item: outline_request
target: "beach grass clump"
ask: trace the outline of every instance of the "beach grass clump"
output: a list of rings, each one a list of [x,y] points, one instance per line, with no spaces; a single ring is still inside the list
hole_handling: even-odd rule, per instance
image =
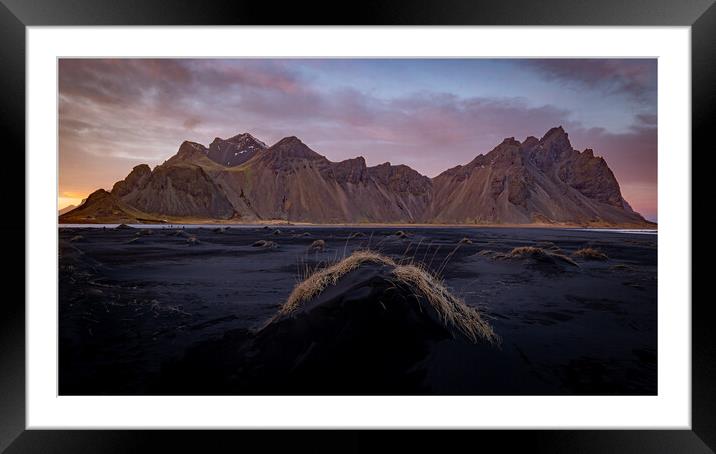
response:
[[[542,258],[548,256],[547,252],[543,249],[538,247],[530,246],[514,247],[508,254],[509,256],[517,258],[529,257],[530,258]]]
[[[479,312],[451,293],[440,280],[423,267],[415,265],[400,265],[391,258],[370,250],[360,250],[336,263],[316,271],[301,282],[297,284],[278,313],[276,318],[294,313],[306,303],[319,295],[330,286],[336,285],[341,278],[365,264],[374,264],[390,267],[389,273],[395,286],[404,286],[415,296],[424,296],[420,299],[430,305],[438,315],[441,323],[448,329],[458,331],[471,341],[485,340],[491,343],[498,343],[499,339],[489,324],[483,320]]]
[[[538,261],[549,262],[561,261],[574,266],[578,266],[579,265],[570,258],[562,254],[551,252],[541,248],[532,246],[522,246],[512,249],[507,255],[508,258],[530,258]]]
[[[321,239],[320,239],[313,241],[309,247],[309,250],[319,252],[323,252],[325,249],[325,241]]]
[[[401,265],[394,268],[393,273],[398,280],[412,288],[419,290],[439,315],[444,326],[455,328],[474,343],[481,339],[496,344],[499,340],[489,324],[484,320],[476,309],[469,306],[461,299],[452,294],[436,277],[423,268],[415,265]]]
[[[372,251],[357,251],[348,257],[332,265],[315,272],[297,285],[289,296],[286,302],[281,308],[279,312],[280,315],[290,314],[296,310],[305,302],[320,294],[325,288],[331,285],[335,285],[339,279],[360,266],[365,263],[373,263],[381,265],[386,265],[395,266],[395,262],[391,259],[387,257]]]
[[[608,260],[608,256],[599,250],[591,247],[587,247],[578,250],[572,254],[574,255],[572,256],[581,258],[585,260],[604,261]]]
[[[269,249],[275,248],[279,245],[273,241],[263,240],[258,240],[251,245],[252,247],[261,248],[271,248]]]
[[[560,247],[555,244],[555,243],[548,241],[541,241],[536,244],[537,247],[547,250],[553,253],[558,253],[562,254],[563,253]]]

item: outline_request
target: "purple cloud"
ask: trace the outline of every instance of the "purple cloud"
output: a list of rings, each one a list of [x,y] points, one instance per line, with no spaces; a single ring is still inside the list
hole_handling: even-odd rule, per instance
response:
[[[657,84],[656,59],[535,59],[525,61],[525,65],[541,73],[544,77],[570,85],[592,89],[598,89],[607,94],[625,94],[640,100],[656,100],[655,95]]]

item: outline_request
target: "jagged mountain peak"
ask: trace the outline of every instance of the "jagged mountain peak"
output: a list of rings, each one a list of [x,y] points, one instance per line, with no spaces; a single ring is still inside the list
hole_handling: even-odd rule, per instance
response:
[[[228,142],[239,144],[247,143],[249,144],[253,144],[262,148],[267,148],[266,144],[249,133],[245,132],[246,133],[241,133],[231,137],[225,140]]]
[[[568,135],[562,126],[561,125],[559,126],[553,127],[548,130],[544,135],[541,140],[543,141],[547,140],[551,138],[559,137]]]
[[[288,136],[281,139],[272,146],[272,148],[302,146],[307,147],[298,137],[294,136]]]
[[[110,195],[110,193],[104,189],[98,189],[93,192],[85,199],[84,203],[93,203],[100,199],[104,198]]]
[[[276,158],[284,158],[325,159],[323,156],[314,151],[295,136],[289,136],[282,139],[270,147],[267,151],[271,153]]]
[[[243,164],[252,158],[258,153],[267,148],[265,143],[257,139],[248,133],[241,133],[227,139],[215,138],[210,145],[208,150],[207,155],[212,161],[227,167],[235,167]]]
[[[528,136],[522,143],[522,147],[526,150],[530,150],[534,148],[539,145],[540,141],[541,140],[533,136]]]
[[[505,138],[501,144],[501,145],[506,146],[520,146],[521,142],[515,139],[515,137],[508,137],[506,138]]]
[[[554,127],[547,131],[543,137],[539,140],[539,148],[549,150],[572,151],[572,146],[569,140],[568,132],[567,134],[561,125],[557,127]]]

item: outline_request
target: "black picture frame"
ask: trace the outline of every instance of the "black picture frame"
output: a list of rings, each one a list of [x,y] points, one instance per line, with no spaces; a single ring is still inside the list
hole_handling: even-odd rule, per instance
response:
[[[690,26],[692,41],[692,149],[712,150],[716,99],[716,7],[713,0],[606,0],[598,1],[556,0],[541,2],[525,0],[480,1],[470,0],[372,1],[350,4],[315,2],[294,2],[281,5],[274,2],[247,1],[149,0],[0,0],[0,125],[5,153],[1,169],[4,188],[4,213],[13,213],[12,221],[0,226],[5,243],[4,297],[0,301],[0,452],[78,452],[179,451],[236,450],[259,442],[262,450],[284,448],[332,452],[383,449],[444,449],[449,446],[499,447],[503,452],[523,448],[539,452],[614,452],[715,452],[716,446],[716,341],[712,327],[712,298],[692,298],[692,430],[582,430],[468,431],[431,433],[412,431],[408,434],[396,432],[333,431],[319,435],[311,432],[284,432],[274,435],[263,432],[209,431],[54,431],[25,430],[25,291],[20,285],[26,273],[23,238],[27,242],[24,217],[25,199],[18,194],[25,191],[25,119],[25,64],[26,26],[160,25],[426,25],[653,26]]]

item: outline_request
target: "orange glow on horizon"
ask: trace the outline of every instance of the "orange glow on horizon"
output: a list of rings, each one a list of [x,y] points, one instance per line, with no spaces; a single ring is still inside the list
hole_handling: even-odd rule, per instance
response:
[[[61,192],[58,198],[58,210],[64,209],[66,207],[72,205],[79,206],[82,202],[88,195],[85,195],[73,192]]]

